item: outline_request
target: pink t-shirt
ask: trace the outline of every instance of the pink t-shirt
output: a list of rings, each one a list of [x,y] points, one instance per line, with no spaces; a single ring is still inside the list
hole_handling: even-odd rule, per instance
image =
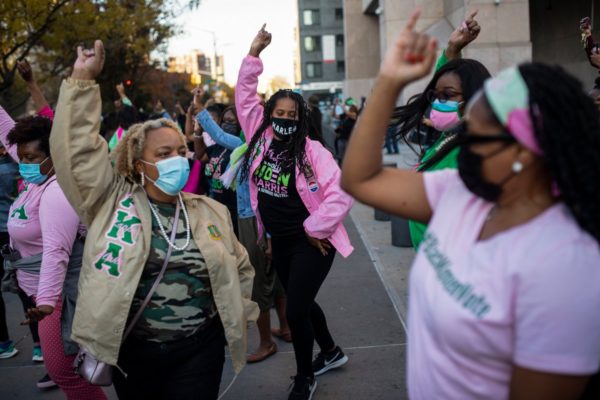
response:
[[[35,296],[37,305],[47,305],[54,306],[61,293],[70,256],[77,233],[85,234],[85,227],[80,224],[80,220],[59,186],[54,175],[41,185],[27,184],[10,208],[7,225],[12,247],[19,251],[22,257],[26,257],[43,253],[40,275],[33,274],[17,270],[17,278],[19,287],[29,296]],[[0,106],[0,141],[15,162],[19,162],[17,151],[17,146],[8,144],[7,139],[8,134],[15,124],[11,117]],[[39,111],[38,115],[51,119],[55,116],[48,105]]]
[[[7,226],[11,241],[11,246],[20,252],[22,257],[27,257],[43,253],[40,276],[17,270],[17,278],[19,286],[28,296],[35,296],[37,305],[49,305],[54,306],[62,291],[62,287],[73,245],[80,226],[79,218],[67,200],[54,175],[41,185],[28,184],[25,189],[14,202],[10,208]]]
[[[539,371],[562,374],[589,375],[597,371],[600,365],[600,245],[580,228],[562,203],[557,204],[527,223],[500,233],[484,241],[477,241],[480,231],[493,204],[475,196],[464,186],[456,170],[443,170],[424,174],[427,197],[434,214],[411,271],[410,288],[408,354],[408,387],[411,400],[452,399],[508,399],[512,365]]]

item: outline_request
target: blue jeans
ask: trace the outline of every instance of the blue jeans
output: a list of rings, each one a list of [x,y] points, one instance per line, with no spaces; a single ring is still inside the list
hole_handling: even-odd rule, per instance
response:
[[[385,141],[385,147],[388,154],[398,154],[399,150],[397,140],[395,137],[395,133],[396,127],[389,127],[387,130]]]

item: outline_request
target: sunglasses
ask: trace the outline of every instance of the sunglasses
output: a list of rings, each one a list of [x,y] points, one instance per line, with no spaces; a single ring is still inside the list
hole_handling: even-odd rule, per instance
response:
[[[484,144],[489,143],[502,142],[508,144],[516,142],[516,139],[506,130],[499,131],[498,133],[486,135],[474,134],[468,132],[467,122],[463,120],[461,129],[458,129],[457,142],[461,145],[469,146],[476,144]]]

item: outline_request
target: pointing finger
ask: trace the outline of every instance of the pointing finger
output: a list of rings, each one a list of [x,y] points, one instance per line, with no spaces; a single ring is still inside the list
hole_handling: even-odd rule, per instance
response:
[[[478,11],[480,10],[476,9],[467,17],[467,21],[472,21],[478,13]]]
[[[264,32],[266,27],[266,23],[264,23],[260,30],[260,32]]]
[[[416,8],[412,13],[404,29],[406,31],[414,31],[416,24],[421,13],[421,9],[420,8]]]
[[[101,59],[99,60],[103,63],[104,62],[105,52],[104,46],[102,41],[100,40],[96,40],[94,44],[94,47],[95,55]]]

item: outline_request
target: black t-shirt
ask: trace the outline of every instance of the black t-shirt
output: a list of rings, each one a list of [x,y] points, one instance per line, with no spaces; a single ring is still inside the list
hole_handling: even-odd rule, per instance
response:
[[[225,148],[219,145],[213,145],[206,149],[208,161],[204,167],[204,176],[206,179],[208,188],[207,193],[209,197],[227,206],[232,216],[234,222],[237,218],[237,208],[235,192],[225,188],[220,180],[221,175],[225,172],[229,163],[232,151]]]
[[[274,237],[286,237],[304,234],[303,222],[310,215],[296,189],[295,162],[287,162],[288,158],[287,143],[273,140],[261,163],[254,173],[253,178],[258,190],[258,206],[261,218],[267,232]]]
[[[348,140],[351,134],[353,129],[356,122],[356,120],[348,117],[347,117],[342,120],[342,121],[337,131],[338,132],[341,139]]]

